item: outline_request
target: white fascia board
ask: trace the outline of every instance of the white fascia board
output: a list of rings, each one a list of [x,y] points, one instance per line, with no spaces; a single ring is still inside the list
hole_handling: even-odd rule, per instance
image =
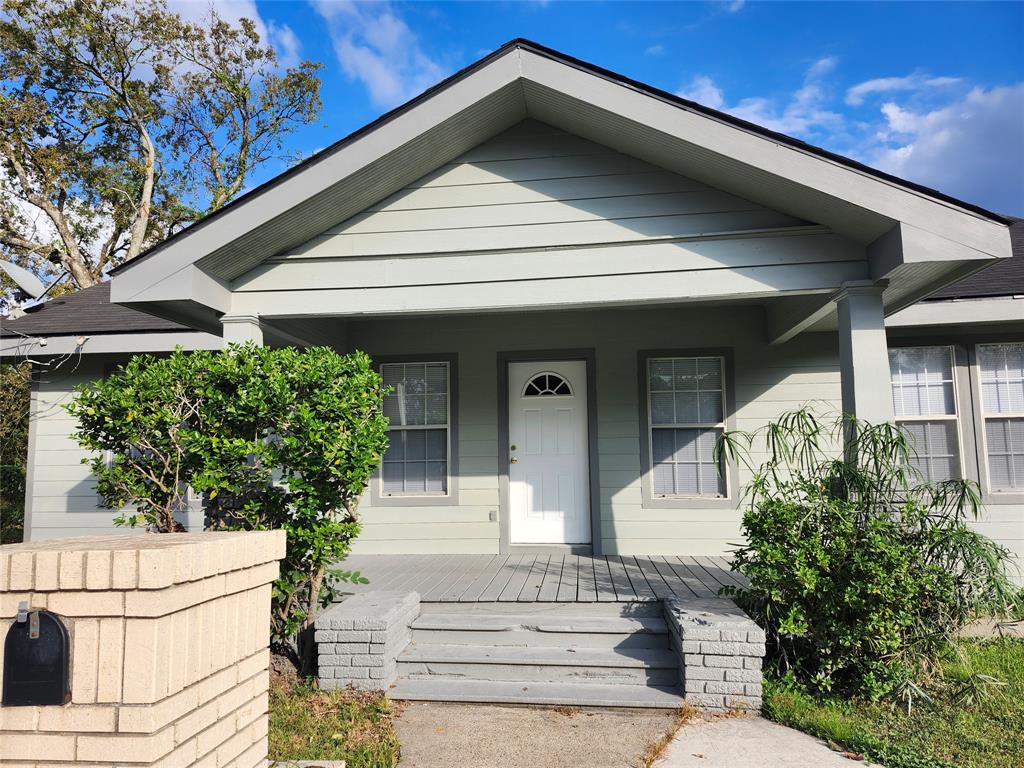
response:
[[[338,149],[314,158],[300,171],[269,186],[218,214],[210,221],[198,223],[173,241],[135,264],[129,264],[112,277],[112,300],[129,301],[117,286],[119,281],[131,285],[127,290],[138,292],[171,276],[203,257],[218,250],[252,229],[260,222],[277,217],[407,143],[431,127],[441,123],[518,78],[520,51],[512,48],[508,53],[438,92],[400,115]]]
[[[152,272],[145,270],[129,270],[111,278],[111,299],[112,303],[130,304],[134,302],[176,301],[194,301],[221,313],[229,313],[231,305],[231,292],[226,283],[205,273],[194,264],[190,264],[159,280],[154,280]]]
[[[79,343],[80,336],[33,336],[0,338],[0,358],[37,358],[76,354],[132,354],[174,351],[178,346],[187,351],[202,349],[220,349],[224,345],[221,337],[202,332],[191,331],[171,332],[83,335],[86,341]]]
[[[886,328],[900,328],[929,326],[962,325],[1017,322],[1024,328],[1024,297],[1007,297],[919,302],[886,318]]]
[[[775,142],[765,136],[661,100],[630,87],[534,53],[523,50],[521,67],[524,78],[612,113],[769,173],[899,222],[906,223],[992,257],[1011,256],[1008,227],[960,207],[801,149]]]

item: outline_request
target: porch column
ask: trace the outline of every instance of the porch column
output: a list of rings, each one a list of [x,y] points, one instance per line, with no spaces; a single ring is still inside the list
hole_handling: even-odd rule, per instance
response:
[[[834,297],[837,305],[842,402],[843,413],[870,423],[893,422],[894,418],[882,296],[884,284],[845,285]]]
[[[258,315],[223,315],[221,319],[223,332],[222,336],[224,345],[231,343],[238,343],[253,342],[258,346],[264,346],[264,333]]]

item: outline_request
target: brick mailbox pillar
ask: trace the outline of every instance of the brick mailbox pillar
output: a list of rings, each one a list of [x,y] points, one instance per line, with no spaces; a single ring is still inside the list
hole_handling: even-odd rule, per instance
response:
[[[4,641],[23,601],[58,616],[70,636],[70,698],[66,704],[39,706],[0,706],[0,766],[89,764],[95,768],[132,765],[242,767],[262,765],[267,757],[270,589],[286,544],[283,531],[118,535],[45,541],[0,547],[0,646]]]

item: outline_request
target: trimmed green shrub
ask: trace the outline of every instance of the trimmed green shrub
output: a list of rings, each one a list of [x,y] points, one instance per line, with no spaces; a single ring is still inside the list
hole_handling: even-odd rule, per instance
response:
[[[979,612],[1004,613],[1013,599],[1007,571],[1010,553],[967,525],[979,510],[979,492],[971,481],[924,482],[911,466],[908,439],[899,427],[889,424],[872,425],[842,418],[823,424],[811,411],[799,409],[753,433],[728,432],[719,443],[719,451],[746,464],[753,474],[743,526],[747,541],[735,554],[734,567],[750,580],[749,588],[727,591],[766,630],[779,673],[789,673],[818,690],[857,694],[875,699],[888,695],[910,696],[957,631]],[[754,450],[769,458],[757,468],[750,459]],[[845,441],[845,458],[835,455]]]
[[[176,352],[165,358],[138,356],[103,381],[82,386],[68,410],[78,419],[77,441],[98,455],[91,462],[99,493],[108,507],[123,510],[116,521],[129,526],[144,525],[159,533],[182,530],[175,517],[183,505],[188,489],[203,495],[208,529],[285,530],[288,536],[287,553],[273,589],[273,642],[284,649],[294,635],[300,635],[300,652],[309,668],[307,633],[320,609],[334,600],[338,582],[366,579],[338,567],[359,531],[357,504],[387,445],[387,420],[383,413],[382,381],[364,352],[341,355],[328,348],[270,348],[234,344],[223,351]]]

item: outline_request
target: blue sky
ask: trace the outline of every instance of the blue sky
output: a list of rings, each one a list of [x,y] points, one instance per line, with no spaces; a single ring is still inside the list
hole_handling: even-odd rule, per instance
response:
[[[999,212],[1024,214],[1024,3],[794,3],[749,1],[672,3],[576,2],[386,2],[217,0],[216,6],[224,17],[255,16],[286,62],[309,58],[324,63],[323,120],[293,136],[292,145],[305,154],[327,145],[511,39],[526,37],[607,68],[811,142]],[[188,15],[203,13],[207,3],[178,0],[171,4]],[[264,178],[282,170],[272,164],[261,171]]]

